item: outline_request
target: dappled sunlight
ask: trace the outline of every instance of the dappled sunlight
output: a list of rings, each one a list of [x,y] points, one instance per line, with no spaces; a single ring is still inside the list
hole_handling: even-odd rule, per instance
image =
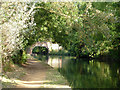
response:
[[[65,85],[53,84],[55,85],[49,84],[44,84],[46,83],[50,83],[52,81],[47,80],[43,81],[45,80],[41,81],[24,81],[18,80],[14,80],[18,85],[17,84],[18,88],[20,86],[28,88],[38,88],[42,87],[47,88],[71,88],[69,86]]]
[[[39,84],[33,83],[32,84],[30,83],[31,84],[27,83],[28,84],[23,83],[19,83],[18,87],[22,85],[22,87],[31,88],[44,88],[42,87],[47,88],[71,88],[69,86],[65,85],[61,85],[57,84],[53,85],[49,84],[41,84],[37,83]]]
[[[12,79],[4,78],[6,77],[0,77],[1,78],[2,78],[1,81],[4,82],[9,82],[14,83],[14,80]]]
[[[27,63],[37,62],[39,61],[31,61]]]
[[[7,82],[16,83],[18,88],[22,86],[22,87],[27,88],[44,88],[42,87],[47,88],[71,88],[67,85],[63,85],[55,84],[50,84],[49,83],[53,82],[49,80],[35,81],[25,81],[13,79],[8,79],[4,77],[2,77],[2,81],[5,82]],[[47,82],[48,84],[46,84]]]
[[[31,61],[26,62],[26,64],[22,64],[22,66],[33,65],[34,62],[38,62],[39,61],[35,61],[29,60]]]
[[[42,81],[26,81],[18,80],[14,80],[15,82],[21,84],[19,83],[28,84],[32,84],[41,83],[52,82],[48,80]]]
[[[0,73],[3,72],[1,79],[2,79],[4,87],[11,87],[15,84],[17,88],[21,88],[25,87],[32,88],[44,87],[53,88],[70,88],[66,85],[69,85],[74,88],[95,88],[99,87],[108,88],[120,87],[120,36],[120,32],[119,28],[120,24],[120,15],[119,8],[120,2],[114,2],[110,3],[104,2],[68,2],[64,3],[64,2],[57,3],[37,2],[20,3],[12,2],[8,3],[3,1],[0,5],[0,28],[1,26],[0,33],[1,31],[0,40],[1,44],[0,45],[1,59],[0,64]],[[54,59],[54,54],[56,56]]]

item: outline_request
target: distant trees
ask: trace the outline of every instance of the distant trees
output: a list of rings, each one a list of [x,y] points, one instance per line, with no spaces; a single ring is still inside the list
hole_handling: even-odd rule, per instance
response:
[[[2,56],[3,64],[10,61],[13,55],[18,57],[17,55],[20,50],[24,52],[27,47],[38,41],[42,41],[46,40],[48,41],[52,38],[52,42],[56,42],[66,49],[66,50],[70,51],[70,53],[78,57],[82,55],[87,55],[93,57],[101,55],[103,55],[106,53],[113,52],[114,50],[119,53],[120,49],[120,33],[119,29],[120,25],[119,21],[120,17],[119,6],[120,6],[120,2],[108,2],[110,3],[105,2],[101,3],[95,2],[68,2],[64,3],[60,2],[46,2],[48,3],[40,2],[42,3],[36,2],[10,2],[12,3],[5,2],[1,2],[0,5],[1,6],[0,11],[1,11],[0,18],[1,37],[2,45],[1,43],[2,51],[3,51]],[[112,53],[113,56],[118,57],[119,54],[116,54]]]
[[[35,46],[37,47],[33,48],[32,53],[35,54],[48,55],[48,48],[39,46]]]

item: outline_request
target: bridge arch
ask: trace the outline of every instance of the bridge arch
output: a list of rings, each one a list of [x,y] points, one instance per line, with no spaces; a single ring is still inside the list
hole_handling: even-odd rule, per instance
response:
[[[28,53],[31,54],[32,54],[33,47],[34,49],[36,46],[45,47],[48,49],[48,53],[52,50],[56,50],[57,51],[61,49],[62,49],[62,47],[55,43],[49,42],[37,42],[31,46],[30,47]]]

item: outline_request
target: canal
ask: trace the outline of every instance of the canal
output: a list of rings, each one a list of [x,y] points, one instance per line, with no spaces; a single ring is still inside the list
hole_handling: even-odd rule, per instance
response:
[[[104,62],[96,60],[81,59],[77,60],[73,57],[67,56],[57,56],[53,55],[55,56],[50,55],[52,56],[36,55],[38,56],[33,56],[36,58],[43,61],[48,64],[52,67],[58,70],[60,73],[61,74],[66,78],[69,83],[69,85],[73,88],[120,88],[120,63],[114,62],[115,63],[111,62]]]

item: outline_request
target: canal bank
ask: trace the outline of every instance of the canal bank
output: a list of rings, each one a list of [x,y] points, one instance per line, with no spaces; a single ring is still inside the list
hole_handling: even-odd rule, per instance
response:
[[[74,57],[70,56],[66,56],[50,55],[45,57],[45,56],[38,55],[34,57],[38,59],[41,61],[43,61],[48,64],[52,67],[59,71],[61,75],[63,75],[66,80],[68,81],[71,88],[120,88],[120,64],[117,62],[103,61],[101,60],[84,58],[76,59]]]
[[[36,59],[30,56],[28,56],[27,63],[23,65],[24,66],[19,68],[21,68],[20,71],[17,67],[17,71],[9,72],[8,71],[7,76],[9,76],[9,79],[8,77],[4,77],[4,75],[2,79],[3,84],[3,88],[70,88],[66,79],[56,70],[47,64],[42,61]],[[14,75],[11,74],[15,73],[14,74]],[[18,77],[15,76],[17,75]]]

